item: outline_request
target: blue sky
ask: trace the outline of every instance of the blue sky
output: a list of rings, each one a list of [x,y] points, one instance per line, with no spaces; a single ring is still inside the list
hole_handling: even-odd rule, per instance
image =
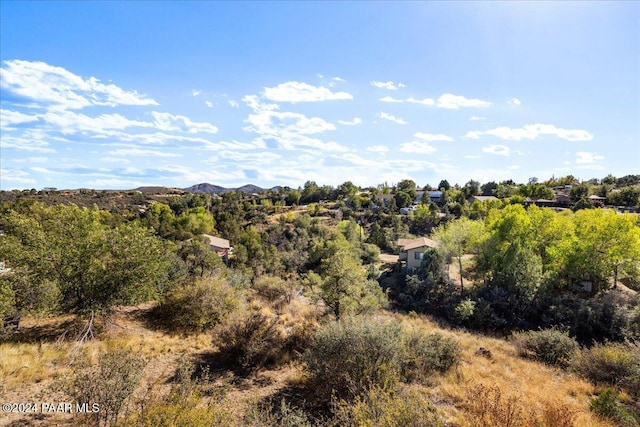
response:
[[[365,186],[411,178],[421,185],[435,185],[442,179],[457,182],[513,179],[522,183],[535,176],[541,180],[571,174],[582,179],[640,173],[640,3],[636,2],[405,2],[16,2],[0,1],[0,189],[65,188],[127,189],[145,185],[183,187],[202,182],[231,186],[253,183],[265,187],[277,185],[299,186],[308,180],[335,186],[347,180]]]

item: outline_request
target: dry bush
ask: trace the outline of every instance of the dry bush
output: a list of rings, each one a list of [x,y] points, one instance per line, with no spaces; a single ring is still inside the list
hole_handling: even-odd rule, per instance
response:
[[[171,289],[163,304],[156,309],[156,316],[161,323],[171,329],[194,331],[202,331],[210,329],[221,322],[231,313],[239,308],[240,300],[236,290],[226,283],[224,279],[211,277]]]
[[[270,402],[261,402],[255,399],[248,404],[247,411],[242,421],[242,425],[248,427],[310,427],[313,425],[305,412],[298,408],[293,407],[282,399],[279,405],[274,405]]]
[[[356,427],[365,426],[388,427],[438,427],[444,424],[438,412],[431,402],[422,394],[415,391],[396,392],[392,390],[377,387],[373,387],[352,401],[341,400],[336,403],[333,420],[331,424],[337,427]]]
[[[502,427],[530,427],[539,426],[572,427],[577,413],[567,405],[554,401],[542,402],[541,406],[537,408],[529,406],[520,395],[503,395],[502,391],[498,385],[488,386],[482,384],[472,384],[465,391],[465,408],[467,413],[471,415],[474,425]]]
[[[138,410],[122,423],[122,427],[227,427],[236,425],[230,406],[219,389],[211,389],[207,373],[198,378],[194,378],[195,366],[189,357],[182,357],[177,362],[178,367],[169,394],[162,393],[154,387],[150,387],[146,394],[137,402]]]
[[[415,329],[405,333],[403,338],[404,356],[402,368],[403,378],[408,381],[417,380],[424,380],[435,372],[439,373],[443,373],[460,364],[462,351],[460,345],[455,339],[444,336],[438,333],[427,333],[423,331]]]
[[[133,392],[140,380],[145,363],[140,357],[125,349],[117,349],[108,351],[100,355],[96,365],[90,365],[87,358],[80,359],[74,367],[76,372],[70,379],[60,381],[59,387],[77,402],[81,404],[86,403],[99,405],[99,412],[90,413],[86,416],[94,426],[111,426],[118,425],[119,418],[124,410],[126,401]]]
[[[258,295],[264,298],[268,301],[273,302],[285,298],[290,297],[291,293],[291,287],[284,279],[275,276],[263,275],[254,280],[252,287]]]
[[[573,359],[572,364],[573,369],[580,375],[597,384],[601,384],[624,388],[636,397],[640,396],[640,348],[637,344],[627,343],[626,344],[618,343],[616,344],[598,344],[591,348],[583,350]]]
[[[214,344],[218,346],[217,359],[225,365],[239,367],[245,369],[255,369],[270,365],[276,365],[282,363],[288,355],[288,337],[286,331],[280,326],[278,316],[269,316],[259,313],[245,312],[232,316],[225,322],[217,327],[214,331]]]
[[[401,326],[397,321],[376,321],[367,317],[356,317],[328,323],[316,332],[314,339],[304,358],[311,382],[316,386],[316,390],[321,397],[328,400],[333,396],[342,399],[351,399],[372,387],[394,388],[398,381],[402,365]]]
[[[549,330],[533,331],[512,334],[512,341],[517,351],[519,356],[528,358],[542,362],[548,365],[564,367],[568,366],[571,359],[578,347],[578,343],[565,332],[560,331],[556,329],[547,329]]]

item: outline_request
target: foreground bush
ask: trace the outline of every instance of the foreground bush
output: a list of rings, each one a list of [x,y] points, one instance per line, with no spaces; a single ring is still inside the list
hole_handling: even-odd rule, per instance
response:
[[[634,414],[624,407],[624,406],[620,401],[620,395],[612,388],[607,388],[596,397],[590,400],[590,410],[602,418],[608,419],[616,423],[617,426],[624,427],[635,427],[640,426],[640,419]]]
[[[268,316],[258,313],[239,313],[229,319],[214,330],[214,344],[218,346],[217,356],[219,361],[226,365],[239,367],[245,369],[255,369],[265,366],[278,364],[284,361],[288,354],[288,346],[289,336],[280,323],[277,316]]]
[[[181,330],[200,331],[210,329],[225,320],[229,314],[238,309],[240,305],[240,300],[235,290],[228,285],[223,278],[205,278],[189,284],[172,289],[168,294],[164,303],[158,307],[156,313],[160,320],[165,326]]]
[[[498,385],[488,386],[481,384],[472,384],[465,390],[465,400],[464,404],[465,410],[473,424],[472,425],[513,427],[526,426],[573,427],[576,416],[576,412],[561,402],[553,401],[542,402],[539,407],[532,407],[523,402],[519,395],[503,395],[502,391]]]
[[[618,343],[616,344],[597,345],[589,349],[584,350],[572,361],[572,366],[575,371],[589,380],[595,383],[624,388],[636,397],[640,396],[640,347],[636,344],[627,343],[627,344]]]
[[[456,366],[460,363],[462,350],[456,340],[437,333],[428,334],[422,331],[411,331],[405,335],[403,342],[404,349],[403,372],[403,377],[408,380],[423,379],[427,376],[431,375],[435,372],[439,373],[443,373]]]
[[[188,358],[183,358],[178,361],[178,369],[174,377],[174,381],[168,394],[158,393],[151,389],[138,402],[139,409],[120,425],[127,427],[226,427],[235,425],[234,417],[229,405],[224,400],[219,390],[205,390],[202,384],[206,384],[207,374],[202,378],[192,378],[196,368]]]
[[[418,331],[405,332],[397,321],[381,321],[373,318],[359,317],[346,319],[327,324],[316,333],[313,341],[304,358],[310,378],[320,395],[330,399],[334,393],[338,398],[351,399],[374,387],[392,390],[400,380],[411,381],[424,378],[434,373],[443,373],[459,363],[461,352],[459,345],[453,340],[437,334],[429,334]]]
[[[513,334],[512,339],[513,343],[517,350],[519,356],[528,358],[542,362],[548,365],[564,367],[568,366],[571,358],[578,347],[578,343],[565,332],[553,329],[538,331],[532,331]]]
[[[376,387],[375,386],[356,398],[353,402],[342,400],[337,403],[332,424],[337,427],[356,427],[365,426],[388,427],[438,427],[444,424],[433,404],[420,393],[416,392],[396,392]]]
[[[304,357],[311,380],[315,384],[320,395],[328,399],[334,394],[339,397],[349,399],[354,397],[373,387],[390,388],[395,386],[399,378],[402,362],[402,354],[400,342],[401,334],[401,325],[394,321],[379,322],[368,318],[346,318],[339,322],[331,322],[316,332],[313,342]]]
[[[145,364],[141,358],[133,354],[130,350],[119,349],[101,353],[97,365],[91,366],[87,359],[82,359],[75,367],[75,375],[62,383],[61,388],[78,403],[99,404],[99,412],[86,415],[91,419],[91,424],[97,426],[109,426],[118,425],[119,418],[122,414],[126,401],[137,385],[142,374]]]

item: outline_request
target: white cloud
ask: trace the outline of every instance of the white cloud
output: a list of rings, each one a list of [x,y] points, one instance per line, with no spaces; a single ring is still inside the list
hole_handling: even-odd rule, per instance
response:
[[[357,125],[362,123],[362,119],[358,117],[356,117],[351,120],[353,121],[348,121],[338,120],[338,123],[344,125],[350,126]]]
[[[464,158],[467,159],[476,159],[481,157],[477,155],[476,155],[464,155]]]
[[[264,104],[256,95],[248,95],[242,99],[253,111],[245,121],[249,124],[244,130],[259,134],[261,139],[275,141],[283,148],[289,150],[304,148],[317,149],[327,151],[336,151],[345,152],[350,150],[335,141],[326,142],[318,139],[309,137],[308,135],[318,134],[337,129],[334,125],[318,117],[310,118],[301,113],[289,112],[280,112],[277,104]]]
[[[229,160],[236,162],[241,162],[245,166],[267,165],[281,159],[283,157],[277,153],[268,152],[250,153],[234,151],[221,151],[217,153],[219,158]]]
[[[508,101],[509,106],[510,105],[514,105],[518,106],[521,105],[521,101],[517,98],[513,98]]]
[[[371,81],[370,84],[375,87],[379,88],[383,88],[389,90],[397,90],[400,88],[404,88],[407,86],[400,82],[397,83],[397,84],[392,81],[383,82],[379,81]]]
[[[233,100],[229,100],[228,102],[231,107],[233,108],[237,108],[239,107],[239,103],[237,101]]]
[[[388,147],[384,145],[374,145],[366,148],[366,151],[377,153],[386,153],[389,151],[389,147]]]
[[[47,153],[55,153],[56,149],[50,148],[49,142],[45,140],[46,136],[42,132],[28,131],[21,136],[3,135],[0,139],[0,148],[5,149],[11,149],[34,152]]]
[[[406,102],[411,103],[419,104],[423,105],[432,106],[436,103],[435,102],[434,100],[430,98],[418,99],[411,97],[406,99]]]
[[[104,84],[94,77],[84,78],[74,74],[61,67],[52,66],[43,62],[34,62],[19,60],[3,61],[3,66],[0,71],[0,87],[9,92],[36,102],[36,107],[46,107],[54,109],[78,109],[94,105],[110,106],[123,105],[159,105],[156,101],[135,91],[126,91],[113,84]]]
[[[429,154],[438,150],[427,142],[423,142],[413,141],[411,142],[401,144],[400,151],[406,153],[425,154]]]
[[[291,103],[306,102],[314,102],[334,100],[348,100],[353,99],[352,95],[346,92],[332,92],[329,88],[313,86],[306,83],[294,81],[282,83],[274,87],[264,89],[263,94],[266,99],[277,102],[287,102]]]
[[[576,163],[579,164],[591,164],[604,160],[604,156],[598,154],[593,152],[576,152]]]
[[[337,76],[332,78],[332,81],[339,82],[345,82],[345,79],[344,79],[340,77]]]
[[[133,148],[120,149],[109,151],[108,154],[116,156],[136,156],[159,157],[182,157],[181,154],[155,150],[142,149],[135,147],[131,147]]]
[[[398,117],[394,116],[385,112],[380,112],[379,115],[380,118],[397,123],[397,124],[401,124],[403,125],[408,123],[403,119]]]
[[[113,163],[129,164],[131,163],[129,159],[124,158],[110,157],[102,157],[100,160],[104,162]]]
[[[488,153],[497,155],[508,156],[510,152],[510,151],[509,147],[502,145],[489,145],[491,146],[484,147],[483,146],[482,151]]]
[[[434,100],[430,98],[418,99],[411,97],[404,99],[399,99],[388,96],[379,99],[383,102],[394,103],[411,103],[432,106],[436,103]]]
[[[31,122],[39,120],[39,115],[30,115],[15,111],[4,109],[0,109],[0,127],[5,130],[10,129],[11,125]]]
[[[455,140],[451,137],[447,135],[443,134],[432,134],[420,132],[416,132],[413,136],[420,139],[431,142],[440,141],[446,141],[451,142]]]
[[[468,108],[487,107],[493,104],[489,102],[478,99],[469,99],[463,96],[459,96],[451,94],[443,94],[438,98],[437,105],[438,108],[453,109],[464,108]]]
[[[205,105],[209,108],[213,108],[213,103],[210,101],[205,101]]]
[[[469,120],[474,121],[486,120],[486,117],[476,116],[474,115],[470,117]]]
[[[464,138],[477,139],[484,135],[492,135],[504,140],[512,140],[519,141],[523,139],[533,140],[543,135],[553,135],[569,141],[589,141],[593,139],[593,135],[584,130],[570,130],[559,128],[553,125],[545,124],[526,125],[521,128],[517,128],[501,127],[485,131],[469,131]]]
[[[98,134],[106,133],[105,131],[114,129],[121,130],[131,127],[154,127],[153,123],[140,121],[130,120],[119,114],[103,114],[96,117],[92,117],[66,110],[54,110],[41,115],[42,119],[49,124],[54,125],[56,129],[64,134],[73,134],[81,132],[92,132]]]
[[[201,93],[201,91],[197,90],[193,90],[192,92],[192,96],[194,96],[195,97],[200,95]]]
[[[0,169],[0,175],[1,181],[10,182],[14,182],[22,184],[35,184],[36,180],[30,177],[28,173],[21,170],[15,169]]]
[[[169,113],[162,113],[154,111],[151,113],[155,120],[155,124],[158,129],[164,131],[181,131],[191,133],[197,133],[201,132],[212,133],[214,134],[218,132],[218,128],[210,123],[204,122],[194,122],[185,116],[177,115],[173,115]]]

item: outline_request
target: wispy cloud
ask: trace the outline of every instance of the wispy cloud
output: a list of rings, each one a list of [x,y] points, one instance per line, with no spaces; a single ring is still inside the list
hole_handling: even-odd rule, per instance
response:
[[[534,140],[543,135],[552,135],[570,141],[589,141],[593,139],[593,135],[585,130],[570,130],[559,128],[553,125],[545,124],[533,124],[518,128],[500,127],[485,131],[468,131],[464,138],[477,139],[485,135],[495,136],[504,140],[513,140],[518,141],[525,139]]]
[[[205,105],[209,108],[213,108],[214,104],[210,101],[205,101]]]
[[[366,151],[377,153],[386,153],[389,151],[389,147],[388,147],[384,145],[374,145],[366,148]]]
[[[381,88],[389,90],[397,90],[401,88],[405,88],[407,86],[400,82],[397,83],[397,84],[392,81],[388,81],[384,82],[380,81],[375,81],[375,80],[370,82],[371,85],[378,88]]]
[[[465,108],[469,108],[488,107],[492,105],[491,102],[485,101],[478,99],[470,99],[463,96],[459,96],[451,94],[443,94],[438,98],[437,103],[437,108],[454,109]]]
[[[136,146],[131,148],[120,149],[109,151],[108,154],[116,156],[134,156],[157,157],[181,157],[183,154],[174,153],[166,151],[153,150],[137,148]]]
[[[6,169],[2,168],[4,169],[0,169],[0,181],[11,182],[22,184],[35,184],[37,181],[31,177],[27,172],[21,170],[15,169]]]
[[[196,97],[200,95],[201,93],[201,91],[199,90],[192,90],[192,96]]]
[[[306,83],[294,81],[283,83],[271,88],[265,88],[263,92],[263,97],[271,101],[280,102],[296,103],[303,102],[315,102],[335,100],[349,100],[354,99],[352,95],[346,92],[332,92],[329,88],[314,86]]]
[[[379,115],[380,118],[386,120],[394,122],[398,124],[404,125],[408,123],[403,119],[392,115],[385,112],[380,112]]]
[[[413,134],[413,136],[420,139],[430,142],[441,141],[446,141],[451,142],[455,140],[451,137],[447,135],[443,134],[434,134],[419,132]]]
[[[412,141],[412,142],[405,143],[401,144],[400,151],[405,153],[424,154],[429,154],[438,150],[427,142]]]
[[[308,117],[301,113],[291,112],[281,112],[278,105],[265,103],[256,95],[246,95],[243,100],[253,111],[245,121],[249,124],[244,129],[259,135],[262,140],[269,140],[277,142],[280,147],[289,150],[304,148],[309,148],[327,151],[338,151],[345,152],[349,149],[334,141],[324,141],[309,136],[323,133],[337,129],[335,125],[317,117]]]
[[[0,128],[7,129],[13,125],[18,124],[32,122],[39,120],[39,116],[26,114],[20,112],[4,109],[0,109]]]
[[[521,105],[521,101],[517,98],[513,98],[508,101],[509,106],[510,105],[514,105],[518,106]]]
[[[470,117],[469,120],[474,121],[486,120],[486,117],[483,117],[474,115]]]
[[[192,121],[187,117],[179,115],[173,115],[169,113],[164,113],[153,111],[152,114],[155,120],[155,124],[158,129],[164,131],[179,131],[193,133],[205,132],[214,134],[218,132],[218,128],[210,123],[204,122],[196,122]]]
[[[362,123],[362,119],[358,117],[354,117],[351,121],[338,120],[338,123],[342,125],[350,126],[357,125]]]
[[[506,146],[502,145],[491,145],[489,146],[481,148],[483,152],[496,155],[509,156],[510,152],[510,148]]]
[[[581,152],[576,152],[576,163],[579,164],[591,164],[604,160],[604,156],[597,154],[599,153],[591,152],[585,152],[579,151]]]
[[[104,84],[94,77],[84,78],[72,73],[61,67],[52,66],[43,62],[35,62],[20,60],[10,60],[4,61],[0,73],[0,87],[10,93],[37,103],[36,106],[54,109],[79,109],[91,106],[142,105],[159,105],[156,101],[135,91],[128,91],[112,84]]]
[[[229,100],[228,102],[231,107],[234,108],[238,108],[240,104],[237,101],[233,100]]]
[[[435,101],[430,98],[418,99],[411,97],[405,99],[401,99],[395,98],[388,96],[379,99],[383,102],[394,103],[410,103],[431,106],[435,105]]]

